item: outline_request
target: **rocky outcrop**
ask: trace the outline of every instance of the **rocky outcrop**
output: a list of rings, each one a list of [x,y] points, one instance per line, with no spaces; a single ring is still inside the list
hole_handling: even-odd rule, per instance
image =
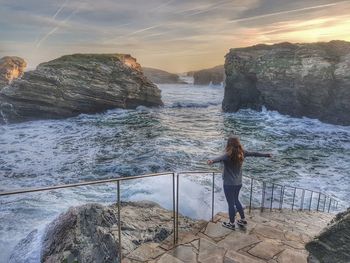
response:
[[[15,79],[22,77],[22,76],[27,65],[27,63],[21,58],[13,56],[6,56],[0,59],[0,90],[5,86],[9,84]]]
[[[212,67],[214,68],[205,69],[188,73],[189,76],[193,75],[195,85],[207,85],[211,84],[215,85],[219,85],[224,82],[225,75],[224,70],[224,66],[222,65],[218,65],[220,66]]]
[[[179,77],[179,75],[171,73],[168,72],[163,70],[152,68],[143,67],[142,69],[146,77],[153,82],[159,84],[185,84]]]
[[[294,44],[288,43],[283,43],[272,45],[257,45],[252,47],[231,49],[226,56],[225,66],[226,78],[225,94],[222,105],[223,111],[236,111],[243,108],[249,108],[261,111],[263,105],[270,110],[276,110],[283,114],[299,117],[304,116],[335,124],[350,125],[350,43],[343,41],[332,41],[327,43]]]
[[[114,108],[134,108],[140,105],[149,106],[155,106],[162,105],[160,90],[144,76],[139,65],[134,58],[129,55],[117,54],[76,54],[61,57],[52,61],[40,64],[35,70],[24,73],[23,77],[14,81],[0,91],[0,112],[7,121],[14,122],[38,119],[71,117],[83,113],[94,113]]]
[[[350,207],[346,212],[338,214],[328,227],[325,228],[314,240],[310,242],[306,245],[306,249],[310,252],[310,262],[331,263],[339,263],[350,262]]]
[[[118,262],[118,224],[117,209],[116,205],[104,206],[97,204],[89,204],[81,206],[70,208],[66,213],[62,214],[49,225],[44,236],[42,246],[41,262],[104,262]],[[144,243],[160,243],[172,234],[173,228],[172,212],[167,210],[152,202],[142,201],[144,202],[132,202],[122,203],[121,211],[122,245],[122,250],[124,255],[129,252],[132,251]],[[199,229],[203,226],[203,222],[194,220],[180,216],[179,223],[182,231]]]

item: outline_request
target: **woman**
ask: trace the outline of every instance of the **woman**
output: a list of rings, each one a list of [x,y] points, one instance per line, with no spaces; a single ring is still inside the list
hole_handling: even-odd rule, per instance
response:
[[[223,187],[229,210],[229,222],[223,222],[223,226],[233,230],[235,229],[235,222],[236,208],[240,215],[240,219],[236,221],[238,225],[243,226],[247,224],[244,213],[243,208],[239,200],[239,193],[242,186],[242,165],[245,157],[270,157],[273,155],[269,154],[261,153],[244,151],[238,137],[231,136],[228,140],[224,154],[212,160],[207,161],[208,165],[219,162],[223,162],[224,166],[223,177]]]

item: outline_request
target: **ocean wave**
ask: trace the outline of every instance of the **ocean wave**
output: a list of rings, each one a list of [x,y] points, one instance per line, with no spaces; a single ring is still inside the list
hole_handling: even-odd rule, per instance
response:
[[[295,185],[327,192],[347,201],[350,200],[349,186],[350,180],[346,173],[350,168],[350,127],[326,124],[316,120],[304,118],[294,118],[271,111],[242,110],[235,113],[223,113],[220,106],[223,95],[223,89],[212,87],[185,85],[161,85],[164,107],[156,108],[139,107],[135,109],[116,109],[93,115],[82,114],[76,117],[60,120],[45,120],[0,126],[0,178],[2,191],[13,189],[51,185],[167,171],[194,170],[207,169],[206,160],[223,152],[226,137],[232,133],[239,134],[246,150],[268,151],[273,153],[274,158],[267,160],[263,158],[247,159],[243,174],[280,183]],[[7,248],[0,251],[0,263],[7,260],[10,252],[21,239],[40,225],[64,211],[70,206],[89,202],[110,203],[115,202],[115,184],[96,187],[84,187],[23,196],[15,196],[1,199],[0,216],[0,247]],[[181,181],[181,191],[188,192],[193,197],[180,196],[182,213],[198,217],[206,216],[210,208],[204,198],[211,189],[205,177]],[[164,200],[165,192],[171,188],[165,178],[122,186],[122,200],[149,199],[159,202],[165,207],[171,207],[171,198]],[[219,201],[226,207],[223,195],[215,194]],[[202,199],[205,203],[198,208],[198,203]],[[220,188],[221,182],[216,185]]]

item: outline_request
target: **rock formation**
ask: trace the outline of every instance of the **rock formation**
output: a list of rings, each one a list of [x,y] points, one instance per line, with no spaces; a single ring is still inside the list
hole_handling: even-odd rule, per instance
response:
[[[9,84],[15,79],[22,77],[22,76],[27,65],[25,61],[21,58],[13,56],[6,56],[0,59],[0,90],[5,86]]]
[[[226,78],[225,95],[222,105],[223,111],[236,111],[243,108],[249,108],[261,111],[263,105],[270,110],[276,110],[283,114],[299,117],[304,116],[335,124],[350,125],[350,43],[343,41],[332,41],[327,43],[294,44],[288,43],[283,43],[272,45],[257,45],[252,47],[231,49],[226,56],[225,66]]]
[[[94,113],[114,108],[134,108],[140,105],[149,106],[155,106],[162,105],[160,90],[144,76],[139,65],[134,58],[129,55],[119,54],[76,54],[61,57],[52,61],[40,64],[35,70],[24,73],[23,77],[14,81],[0,91],[0,112],[7,121],[14,122],[38,119],[71,117],[83,113]]]
[[[82,206],[70,208],[67,212],[62,214],[49,225],[43,238],[42,245],[41,262],[51,263],[52,262],[117,262],[118,254],[118,224],[117,209],[116,205],[104,206],[97,204],[88,204]],[[172,234],[173,228],[172,212],[167,210],[152,202],[142,201],[144,202],[132,202],[122,203],[121,213],[122,241],[122,245],[123,255],[132,251],[144,243],[160,243]],[[202,227],[203,222],[196,221],[180,216],[180,223],[181,231],[191,230]],[[25,243],[21,241],[20,244]]]
[[[146,77],[153,82],[159,84],[185,84],[185,82],[181,81],[178,75],[177,74],[169,73],[169,72],[158,69],[152,68],[143,67],[142,69]]]
[[[350,208],[345,212],[343,212],[337,215],[330,225],[323,230],[318,237],[306,245],[306,249],[311,253],[310,262],[331,263],[339,263],[350,262]]]
[[[207,85],[211,84],[215,85],[219,85],[224,81],[225,75],[224,70],[224,66],[222,65],[218,65],[220,66],[212,67],[214,68],[205,69],[188,73],[189,76],[193,75],[194,79],[194,84],[197,85]]]

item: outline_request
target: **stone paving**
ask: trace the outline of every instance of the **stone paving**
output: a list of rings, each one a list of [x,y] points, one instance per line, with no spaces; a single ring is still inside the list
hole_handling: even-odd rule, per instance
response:
[[[155,263],[258,263],[302,263],[307,262],[308,253],[305,249],[305,244],[321,231],[327,224],[332,219],[333,215],[319,212],[294,211],[286,210],[281,211],[275,210],[271,211],[267,210],[262,213],[258,210],[253,210],[251,214],[247,214],[248,226],[243,228],[236,226],[236,230],[230,230],[221,226],[221,222],[229,219],[227,213],[218,213],[215,217],[213,222],[205,222],[202,229],[189,232],[179,232],[179,242],[174,247],[173,240],[173,236],[169,236],[166,240],[161,243],[144,243],[135,250],[124,256],[122,263],[150,262]]]

